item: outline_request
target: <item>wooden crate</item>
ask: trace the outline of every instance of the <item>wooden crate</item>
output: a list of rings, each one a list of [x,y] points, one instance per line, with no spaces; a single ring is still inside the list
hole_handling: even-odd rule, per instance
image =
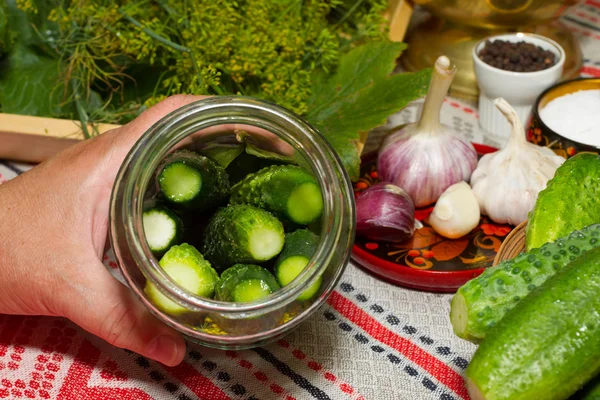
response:
[[[80,121],[17,115],[0,113],[0,159],[6,159],[24,162],[39,163],[84,138]],[[389,38],[394,41],[403,41],[412,12],[412,4],[406,0],[390,0],[390,6],[385,15],[389,24]],[[120,126],[109,124],[97,124],[88,127],[88,131],[96,130],[100,134]],[[363,133],[357,146],[361,152],[368,137],[368,133]]]
[[[0,113],[0,159],[6,159],[25,162],[39,163],[84,138],[80,122],[71,120],[39,117]],[[112,129],[119,127],[119,125],[105,124],[97,124],[88,126],[89,131],[96,129],[100,134]]]

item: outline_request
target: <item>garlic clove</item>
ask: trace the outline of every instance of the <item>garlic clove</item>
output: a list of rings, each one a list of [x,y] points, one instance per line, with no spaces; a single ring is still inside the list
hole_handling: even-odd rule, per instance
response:
[[[435,231],[442,236],[452,239],[459,238],[469,233],[479,224],[480,218],[480,210],[478,201],[470,187],[466,182],[459,182],[449,187],[440,197],[429,217],[428,221]]]

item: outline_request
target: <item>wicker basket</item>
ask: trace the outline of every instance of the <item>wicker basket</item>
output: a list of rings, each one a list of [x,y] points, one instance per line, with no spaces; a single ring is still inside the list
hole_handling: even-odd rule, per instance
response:
[[[502,244],[494,260],[494,266],[503,261],[511,259],[515,257],[519,254],[525,251],[526,245],[526,233],[527,221],[524,221],[511,231]]]

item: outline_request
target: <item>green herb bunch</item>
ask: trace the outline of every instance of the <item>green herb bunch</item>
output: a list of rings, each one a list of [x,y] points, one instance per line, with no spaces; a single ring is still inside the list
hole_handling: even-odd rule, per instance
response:
[[[383,14],[388,2],[380,0],[345,1],[263,0],[238,1],[226,0],[151,0],[129,1],[75,0],[52,7],[48,19],[57,25],[57,54],[66,65],[64,79],[76,78],[85,91],[97,87],[101,93],[118,95],[125,85],[143,80],[149,69],[153,70],[153,89],[137,99],[149,105],[169,95],[178,93],[201,94],[239,94],[258,97],[272,101],[301,114],[307,111],[307,101],[311,94],[311,74],[316,70],[332,71],[337,65],[340,54],[360,43],[385,38]],[[143,74],[138,72],[141,66],[145,66]]]
[[[126,123],[146,108],[170,95],[182,93],[209,95],[239,94],[269,100],[306,117],[320,129],[330,133],[330,140],[353,175],[357,174],[358,158],[354,144],[363,125],[370,129],[411,101],[425,94],[427,74],[402,74],[402,84],[396,87],[400,92],[390,96],[389,91],[395,89],[389,76],[404,44],[388,42],[384,12],[389,4],[386,0],[119,0],[8,0],[6,10],[8,31],[3,35],[0,12],[0,46],[6,54],[0,66],[0,106],[4,112],[79,119],[84,127],[90,122]],[[377,100],[378,95],[383,103],[376,106],[376,113],[355,126],[335,128],[335,110],[352,99],[350,114],[356,115],[356,108],[366,112],[370,106],[360,100]],[[346,85],[358,92],[342,98],[339,85]]]

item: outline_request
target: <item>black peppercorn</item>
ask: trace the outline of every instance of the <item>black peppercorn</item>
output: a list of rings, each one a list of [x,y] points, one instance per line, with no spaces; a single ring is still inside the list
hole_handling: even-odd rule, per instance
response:
[[[516,42],[512,42],[501,40],[495,40],[493,41],[486,41],[484,47],[479,51],[478,55],[481,60],[490,65],[497,68],[509,71],[522,72],[533,72],[542,70],[552,67],[556,62],[556,57],[553,53],[533,44],[524,41]]]

